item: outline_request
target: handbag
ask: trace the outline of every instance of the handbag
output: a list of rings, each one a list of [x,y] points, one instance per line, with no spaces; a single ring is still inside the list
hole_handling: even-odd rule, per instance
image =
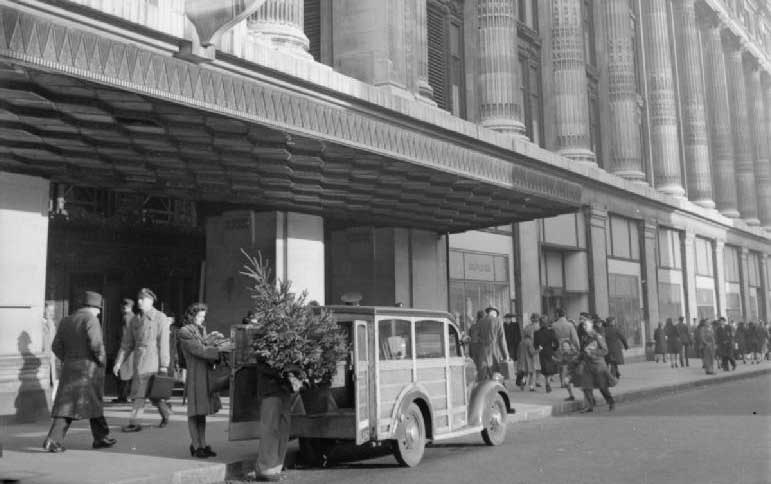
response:
[[[220,360],[211,366],[208,371],[209,383],[209,393],[223,393],[229,391],[230,381],[230,377],[231,371],[229,365],[224,360]]]
[[[146,398],[157,400],[170,398],[171,396],[175,381],[173,377],[167,375],[157,374],[150,375],[147,386]]]

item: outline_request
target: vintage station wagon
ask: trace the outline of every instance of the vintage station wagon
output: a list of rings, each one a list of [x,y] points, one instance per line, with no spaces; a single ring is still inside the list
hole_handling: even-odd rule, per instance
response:
[[[330,447],[341,441],[363,444],[389,443],[399,464],[414,467],[420,462],[427,442],[443,440],[478,432],[488,445],[498,445],[505,440],[507,414],[511,409],[507,392],[501,383],[493,380],[477,382],[475,365],[464,354],[459,331],[449,314],[445,312],[386,307],[328,306],[341,329],[349,335],[352,350],[347,360],[340,362],[327,397],[321,399],[321,408],[304,395],[305,405],[295,406],[292,416],[292,433],[299,438],[304,461],[320,465]],[[246,357],[250,337],[247,326],[235,326],[232,334],[235,344],[231,398],[230,440],[253,438],[259,435],[259,405],[254,390],[256,378],[253,362]]]

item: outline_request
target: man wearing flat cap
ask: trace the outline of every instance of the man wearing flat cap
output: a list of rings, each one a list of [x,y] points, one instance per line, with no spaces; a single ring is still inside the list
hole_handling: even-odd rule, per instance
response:
[[[103,414],[103,402],[104,368],[106,359],[100,322],[97,317],[101,313],[102,303],[102,296],[95,292],[87,291],[82,295],[83,307],[61,321],[52,345],[52,351],[62,362],[61,379],[51,413],[53,421],[42,448],[50,452],[64,452],[63,441],[72,421],[80,419],[89,419],[93,440],[93,448],[104,448],[113,446],[116,441],[109,437],[109,428]]]
[[[169,326],[166,315],[154,307],[157,298],[154,292],[146,288],[142,288],[137,295],[137,305],[140,313],[134,316],[123,336],[120,349],[113,368],[113,373],[118,376],[123,362],[127,355],[133,354],[134,363],[131,393],[133,399],[132,410],[128,425],[121,428],[125,432],[137,432],[143,429],[139,421],[143,416],[148,384],[151,376],[158,373],[167,374],[170,361]],[[170,410],[166,401],[152,399],[151,401],[158,409],[161,416],[160,428],[167,426]]]
[[[489,307],[485,310],[486,316],[481,319],[478,324],[479,337],[480,341],[480,356],[477,364],[478,378],[480,381],[492,378],[499,365],[509,360],[509,356],[503,324],[498,316],[500,312],[497,308]]]

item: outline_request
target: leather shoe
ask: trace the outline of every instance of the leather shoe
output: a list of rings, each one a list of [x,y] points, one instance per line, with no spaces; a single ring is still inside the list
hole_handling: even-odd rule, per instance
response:
[[[208,457],[216,457],[217,455],[212,449],[211,447],[207,445],[203,449],[207,456]]]
[[[108,448],[113,446],[116,444],[117,440],[113,438],[107,437],[106,437],[99,440],[93,442],[92,447],[93,449]]]
[[[158,425],[159,428],[165,428],[168,424],[168,418],[166,417],[162,417],[161,421]]]
[[[47,438],[44,442],[43,449],[49,452],[56,453],[64,452],[66,450],[63,445],[57,442]]]
[[[593,408],[585,408],[579,411],[581,412],[578,413],[588,413],[593,412]]]
[[[122,427],[121,430],[128,433],[131,432],[138,432],[142,430],[142,426],[139,424],[130,424]]]

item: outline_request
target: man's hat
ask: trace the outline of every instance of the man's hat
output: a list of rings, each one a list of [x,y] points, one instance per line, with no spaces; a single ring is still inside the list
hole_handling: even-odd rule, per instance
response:
[[[87,307],[92,307],[102,309],[103,305],[103,299],[102,295],[96,292],[92,291],[85,291],[83,297],[83,305]]]
[[[488,315],[491,311],[496,311],[496,313],[500,314],[500,313],[499,309],[491,306],[485,309],[485,311]]]
[[[143,288],[139,290],[137,295],[137,299],[141,299],[147,297],[152,298],[154,302],[157,301],[157,297],[155,293],[151,290],[147,288]]]

